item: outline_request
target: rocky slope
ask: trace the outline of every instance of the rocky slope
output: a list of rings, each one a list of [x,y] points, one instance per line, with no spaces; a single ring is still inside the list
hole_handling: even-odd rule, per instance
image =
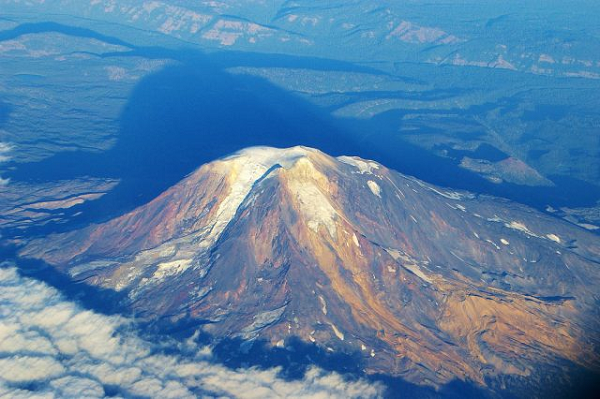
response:
[[[598,371],[598,300],[600,245],[598,237],[567,223],[505,200],[442,189],[355,157],[333,157],[306,147],[283,149],[254,147],[205,165],[149,203],[112,221],[81,230],[32,241],[20,251],[20,256],[42,259],[75,279],[127,294],[125,305],[147,320],[198,320],[214,337],[238,337],[244,340],[265,339],[274,346],[283,346],[294,337],[335,353],[361,353],[367,372],[395,375],[415,383],[438,386],[459,379],[485,385],[504,376],[530,378],[547,366],[559,371],[568,364]]]

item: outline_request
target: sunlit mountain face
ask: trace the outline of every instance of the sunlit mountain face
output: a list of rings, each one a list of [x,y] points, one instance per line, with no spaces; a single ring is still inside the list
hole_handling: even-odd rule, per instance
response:
[[[598,293],[600,277],[600,5],[591,1],[538,3],[533,2],[349,1],[52,1],[0,1],[0,397],[348,397],[465,398],[595,397],[600,377]]]

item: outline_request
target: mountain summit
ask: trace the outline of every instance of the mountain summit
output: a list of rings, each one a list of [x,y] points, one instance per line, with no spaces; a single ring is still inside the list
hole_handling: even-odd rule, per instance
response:
[[[335,353],[360,353],[367,372],[394,375],[416,383],[438,386],[459,379],[486,385],[491,379],[526,378],[536,385],[541,369],[561,370],[572,365],[598,371],[598,299],[600,247],[597,237],[575,226],[505,200],[443,189],[387,169],[378,163],[354,157],[331,157],[317,150],[303,147],[284,149],[253,147],[203,166],[151,202],[119,218],[78,231],[31,241],[19,255],[42,259],[75,279],[126,294],[126,306],[148,320],[199,320],[206,331],[216,337],[236,337],[248,341],[263,339],[275,346],[283,346],[293,337]]]

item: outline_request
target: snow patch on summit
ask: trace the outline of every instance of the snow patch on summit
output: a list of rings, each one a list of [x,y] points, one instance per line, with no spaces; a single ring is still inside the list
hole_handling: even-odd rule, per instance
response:
[[[230,167],[228,177],[233,180],[230,186],[229,194],[222,200],[217,211],[213,226],[207,238],[210,242],[215,242],[235,215],[241,205],[252,189],[255,183],[264,176],[272,168],[277,164],[285,168],[291,167],[297,160],[306,156],[312,150],[302,147],[294,147],[286,149],[280,149],[268,147],[251,147],[238,152],[221,160]]]
[[[307,147],[297,146],[283,149],[263,146],[257,146],[244,149],[224,159],[224,161],[235,161],[244,163],[249,162],[255,163],[263,166],[267,169],[277,164],[278,164],[285,168],[291,167],[299,159],[317,151]]]
[[[216,240],[235,215],[239,207],[250,192],[254,184],[268,169],[267,167],[262,164],[253,162],[248,160],[242,165],[237,165],[231,172],[235,177],[231,184],[229,193],[221,202],[217,211],[214,223],[210,233],[207,238],[211,241]]]

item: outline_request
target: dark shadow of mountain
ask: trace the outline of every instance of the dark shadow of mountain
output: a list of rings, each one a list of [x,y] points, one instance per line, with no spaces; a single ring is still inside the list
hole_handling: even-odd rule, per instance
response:
[[[249,146],[262,145],[280,147],[303,145],[317,148],[331,155],[356,155],[377,161],[388,167],[435,184],[505,197],[542,209],[547,205],[558,207],[566,203],[573,205],[594,204],[600,197],[600,189],[587,183],[563,178],[555,188],[531,188],[508,184],[493,184],[476,174],[459,167],[457,160],[438,156],[405,140],[398,130],[402,112],[392,111],[380,114],[368,120],[348,120],[333,117],[330,112],[261,78],[229,73],[227,68],[241,65],[254,67],[291,66],[320,70],[360,71],[366,68],[338,61],[277,55],[237,53],[230,52],[205,54],[189,49],[167,49],[156,47],[138,47],[87,29],[70,27],[53,23],[26,24],[1,34],[0,39],[30,32],[49,31],[96,39],[129,47],[130,52],[99,54],[103,57],[138,56],[177,60],[176,64],[148,76],[137,84],[120,115],[120,126],[116,145],[106,153],[64,152],[40,162],[14,165],[5,175],[16,181],[29,180],[47,182],[84,176],[119,178],[121,183],[107,195],[98,200],[75,206],[65,211],[73,222],[34,227],[26,231],[3,231],[5,236],[21,234],[34,235],[65,231],[88,224],[107,220],[148,202],[202,164]]]
[[[105,153],[71,152],[60,153],[42,162],[19,165],[9,176],[15,180],[51,181],[74,178],[78,176],[115,177],[122,180],[116,189],[101,200],[72,209],[73,213],[84,210],[89,219],[81,219],[82,223],[103,220],[149,201],[202,164],[249,146],[262,145],[280,147],[303,145],[319,148],[331,154],[356,153],[348,138],[333,121],[316,108],[259,78],[231,75],[218,68],[204,56],[196,55],[183,64],[169,67],[141,81],[135,89],[121,115],[119,136],[116,146]]]

